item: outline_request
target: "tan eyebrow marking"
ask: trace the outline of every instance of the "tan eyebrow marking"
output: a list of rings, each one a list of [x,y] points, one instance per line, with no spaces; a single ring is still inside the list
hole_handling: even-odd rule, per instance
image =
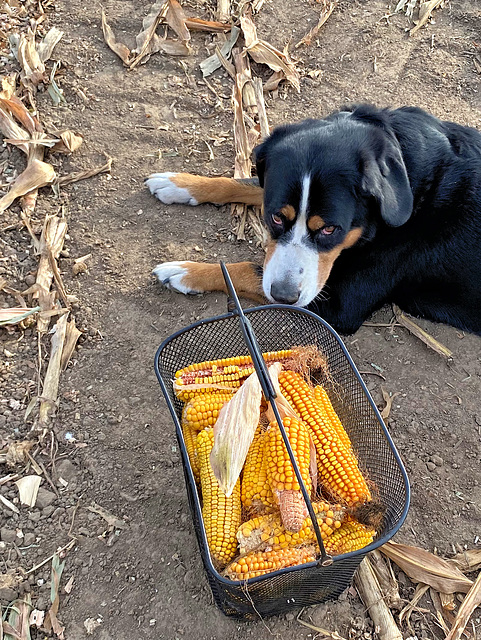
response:
[[[308,219],[307,224],[308,228],[312,231],[314,232],[319,230],[325,226],[326,226],[324,220],[318,215],[313,215]]]
[[[280,209],[280,213],[288,220],[291,221],[295,220],[296,216],[296,212],[294,208],[290,205],[286,205]]]

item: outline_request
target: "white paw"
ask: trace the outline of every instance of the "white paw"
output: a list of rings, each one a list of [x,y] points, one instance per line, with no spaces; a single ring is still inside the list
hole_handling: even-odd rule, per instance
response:
[[[189,263],[185,261],[175,261],[162,263],[156,266],[153,272],[160,282],[162,284],[169,289],[185,294],[191,294],[202,293],[183,284],[183,278],[188,274],[188,270],[186,266]]]
[[[151,193],[155,196],[162,202],[166,204],[174,204],[172,203],[187,204],[193,206],[198,204],[197,200],[191,196],[188,189],[177,186],[171,178],[178,174],[170,172],[152,174],[145,182]]]

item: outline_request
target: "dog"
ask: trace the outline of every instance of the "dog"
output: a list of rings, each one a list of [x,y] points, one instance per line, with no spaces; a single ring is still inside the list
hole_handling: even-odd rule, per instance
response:
[[[247,261],[227,266],[239,295],[254,300],[308,307],[342,334],[353,334],[374,311],[391,302],[407,313],[481,335],[481,134],[475,129],[440,120],[417,107],[383,109],[363,104],[345,107],[323,119],[313,119],[278,127],[255,150],[257,178],[244,180],[220,177],[209,178],[183,173],[155,173],[145,181],[149,189],[161,202],[194,205],[207,202],[222,204],[234,202],[263,206],[264,220],[270,235],[263,268]],[[153,271],[162,284],[184,294],[226,290],[219,265],[186,261],[160,263]]]

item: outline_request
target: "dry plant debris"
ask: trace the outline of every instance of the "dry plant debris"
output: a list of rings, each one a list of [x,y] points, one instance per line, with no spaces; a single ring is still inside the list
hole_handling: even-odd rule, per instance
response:
[[[433,11],[445,4],[445,0],[399,0],[394,12],[404,11],[409,18],[413,19],[415,26],[409,30],[410,35],[413,35],[426,24],[431,19]],[[416,9],[418,14],[415,20],[414,16]]]

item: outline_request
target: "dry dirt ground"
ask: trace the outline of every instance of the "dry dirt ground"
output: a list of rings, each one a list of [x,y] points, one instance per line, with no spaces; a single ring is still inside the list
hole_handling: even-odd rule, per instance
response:
[[[84,334],[70,366],[61,379],[60,402],[54,428],[60,446],[55,479],[60,475],[69,483],[58,499],[50,491],[38,508],[15,515],[0,508],[1,529],[5,533],[0,560],[6,567],[32,567],[69,541],[69,529],[79,540],[68,556],[63,580],[75,576],[71,595],[62,594],[59,617],[66,625],[66,639],[87,638],[84,620],[92,618],[102,621],[92,635],[98,639],[219,639],[280,637],[289,640],[316,635],[289,615],[247,625],[225,618],[214,606],[200,559],[190,516],[176,436],[153,371],[154,350],[166,336],[197,319],[225,312],[227,302],[222,294],[188,298],[160,289],[150,274],[161,260],[263,259],[254,242],[239,243],[232,238],[228,207],[167,207],[154,200],[143,186],[143,178],[156,169],[230,175],[233,167],[231,80],[221,71],[210,80],[220,99],[203,84],[197,64],[212,51],[213,37],[203,34],[194,35],[194,56],[184,60],[159,55],[130,73],[102,41],[99,4],[72,0],[57,5],[47,19],[67,32],[53,55],[66,67],[61,83],[67,103],[55,109],[45,93],[37,97],[42,120],[80,131],[86,144],[60,167],[62,172],[100,164],[103,152],[115,158],[111,176],[103,175],[65,189],[70,233],[60,265],[67,288],[81,300],[73,312]],[[481,341],[447,327],[420,323],[455,353],[451,365],[401,328],[365,326],[345,341],[377,402],[382,405],[380,385],[398,393],[388,424],[412,482],[412,505],[406,522],[396,539],[449,555],[454,543],[474,548],[481,537]],[[297,50],[303,77],[299,95],[287,88],[266,100],[271,125],[326,113],[346,102],[367,101],[385,106],[418,105],[442,117],[481,128],[481,35],[481,14],[476,2],[464,0],[448,3],[435,14],[435,22],[411,37],[405,32],[409,22],[403,14],[385,18],[394,7],[381,0],[342,0],[310,48]],[[29,426],[23,423],[24,409],[35,390],[36,341],[32,330],[0,333],[0,346],[11,354],[0,368],[0,428],[3,436],[27,437]],[[288,42],[297,42],[317,20],[318,6],[314,0],[267,0],[255,20],[260,35],[281,48]],[[311,608],[303,616],[346,636],[371,638],[373,626],[352,589],[339,602]],[[3,267],[11,285],[23,290],[36,267],[27,232],[12,230],[2,234]],[[119,38],[131,46],[150,5],[146,0],[102,3]],[[45,564],[20,590],[30,590],[34,604],[45,609],[48,597],[49,566]],[[94,501],[127,523],[106,544],[104,520],[85,508]],[[417,614],[415,632],[419,638],[441,637],[432,614]],[[210,18],[213,1],[183,2],[189,14]],[[87,272],[72,277],[72,258],[92,253]],[[38,204],[38,217],[58,205],[47,191]],[[29,535],[29,545],[7,541],[18,527]],[[373,321],[386,324],[392,316],[389,309],[377,314]],[[414,588],[401,573],[404,597],[412,596]],[[83,448],[66,443],[65,432],[71,432]],[[7,214],[6,225],[18,220],[15,206]],[[21,156],[3,154],[12,168]],[[211,144],[216,160],[210,160],[205,140]],[[16,494],[12,488],[2,488],[11,500]],[[481,634],[479,614],[474,620]]]

